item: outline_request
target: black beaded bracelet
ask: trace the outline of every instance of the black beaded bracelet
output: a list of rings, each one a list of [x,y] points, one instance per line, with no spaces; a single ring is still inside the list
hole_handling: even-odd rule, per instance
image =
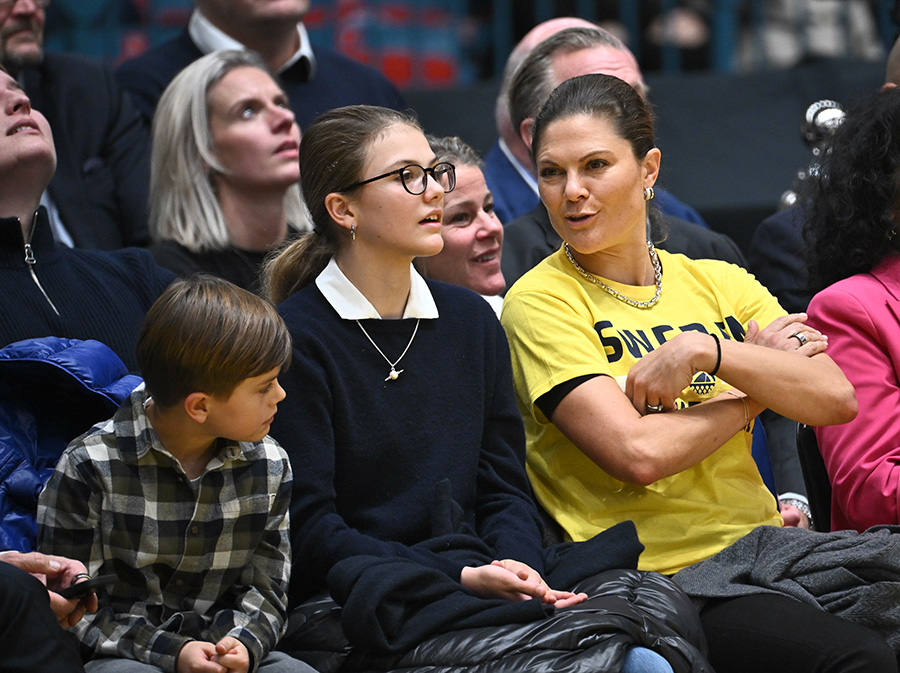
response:
[[[720,341],[718,336],[714,334],[710,334],[716,342],[717,356],[715,365],[712,371],[708,372],[710,376],[715,377],[720,367],[722,354]]]

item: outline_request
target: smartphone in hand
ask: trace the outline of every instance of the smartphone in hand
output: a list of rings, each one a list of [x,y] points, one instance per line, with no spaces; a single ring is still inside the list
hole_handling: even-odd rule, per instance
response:
[[[76,583],[68,587],[56,592],[65,599],[80,599],[94,592],[98,589],[104,587],[114,584],[118,579],[115,574],[107,574]]]

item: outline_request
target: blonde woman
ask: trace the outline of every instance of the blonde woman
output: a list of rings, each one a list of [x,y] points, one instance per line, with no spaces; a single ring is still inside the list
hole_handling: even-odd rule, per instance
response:
[[[260,291],[259,270],[266,255],[279,246],[291,231],[308,230],[307,217],[299,192],[298,146],[301,134],[285,94],[257,54],[248,51],[228,50],[210,53],[185,68],[167,87],[157,108],[153,123],[150,204],[151,232],[156,242],[150,249],[159,264],[181,275],[205,271],[224,278],[246,289]]]

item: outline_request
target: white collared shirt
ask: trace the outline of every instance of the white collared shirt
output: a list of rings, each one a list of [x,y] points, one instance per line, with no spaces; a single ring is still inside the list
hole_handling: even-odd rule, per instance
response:
[[[244,50],[246,47],[216,27],[201,13],[199,9],[195,9],[191,16],[188,27],[189,35],[200,50],[205,54],[224,49]],[[309,66],[309,79],[311,80],[315,77],[316,69],[316,62],[305,27],[301,21],[297,26],[300,47],[296,53],[276,71],[279,73],[289,68],[303,58],[307,59]]]
[[[523,167],[516,157],[512,153],[508,146],[501,137],[498,141],[499,148],[529,187],[532,189],[535,195],[539,196],[537,180],[527,168]]]
[[[337,264],[334,257],[315,280],[316,285],[325,298],[343,320],[382,319],[375,308],[356,286],[346,277]],[[427,283],[410,263],[410,273],[411,281],[410,294],[402,318],[435,319],[439,317],[437,308]]]

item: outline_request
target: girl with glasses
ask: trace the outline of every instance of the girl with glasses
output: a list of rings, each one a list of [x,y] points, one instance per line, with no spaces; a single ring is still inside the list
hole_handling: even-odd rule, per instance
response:
[[[411,262],[441,252],[445,195],[455,187],[456,170],[436,156],[417,122],[399,111],[356,105],[324,113],[305,130],[300,149],[301,186],[315,226],[266,266],[267,289],[293,335],[293,366],[281,379],[287,395],[271,431],[290,455],[295,476],[291,514],[293,565],[290,599],[294,611],[283,648],[322,670],[336,670],[320,653],[332,652],[346,670],[472,665],[474,671],[505,659],[514,670],[547,670],[550,656],[555,670],[629,671],[672,671],[662,656],[634,644],[650,644],[680,663],[680,670],[704,670],[703,658],[694,645],[695,617],[680,591],[661,577],[634,576],[658,585],[659,609],[651,615],[622,598],[600,594],[605,581],[593,577],[600,570],[634,564],[634,556],[609,554],[610,549],[638,551],[629,529],[617,531],[605,542],[568,557],[567,588],[554,587],[549,572],[567,565],[550,563],[542,547],[541,524],[524,472],[522,423],[514,398],[506,337],[489,305],[467,289],[421,278]],[[594,600],[609,601],[617,610],[600,610]]]

